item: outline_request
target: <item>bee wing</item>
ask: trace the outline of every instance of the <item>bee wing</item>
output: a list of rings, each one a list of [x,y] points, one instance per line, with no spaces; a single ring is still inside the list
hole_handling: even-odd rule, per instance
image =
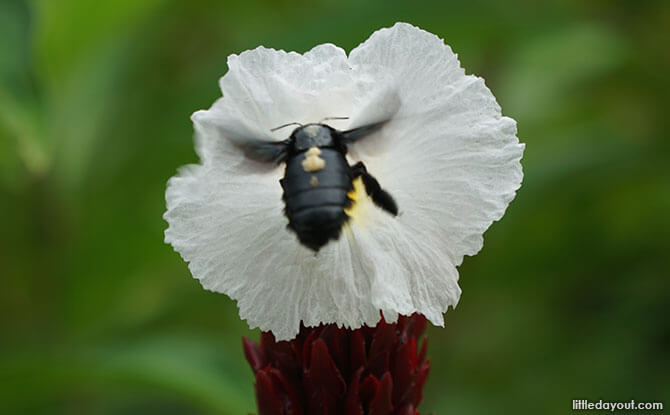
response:
[[[401,101],[399,96],[395,89],[391,88],[385,88],[373,96],[366,105],[352,117],[352,125],[359,125],[357,127],[341,132],[345,144],[351,143],[373,133],[381,128],[393,118],[401,107]]]
[[[279,163],[285,160],[288,154],[287,150],[288,148],[288,140],[277,142],[257,140],[256,139],[247,141],[240,145],[238,145],[243,151],[246,157],[253,160],[261,162],[270,162]]]
[[[343,144],[349,144],[368,135],[381,128],[385,124],[390,120],[384,120],[378,122],[366,125],[352,129],[341,132],[343,139]]]
[[[235,126],[229,125],[218,127],[222,135],[237,147],[241,149],[246,157],[252,160],[263,162],[270,162],[279,163],[285,160],[288,154],[288,148],[289,140],[277,141],[258,138],[259,134],[255,133],[250,129],[242,125]]]

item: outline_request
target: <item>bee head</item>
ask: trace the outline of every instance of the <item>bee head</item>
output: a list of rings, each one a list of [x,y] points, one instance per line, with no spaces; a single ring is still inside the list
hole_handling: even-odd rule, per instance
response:
[[[299,127],[294,130],[291,137],[294,143],[294,148],[298,151],[306,150],[312,147],[335,146],[335,130],[324,124],[309,124]]]

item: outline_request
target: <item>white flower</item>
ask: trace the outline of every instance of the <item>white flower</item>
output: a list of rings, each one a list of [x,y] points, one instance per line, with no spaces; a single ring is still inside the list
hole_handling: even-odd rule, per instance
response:
[[[229,71],[219,82],[224,95],[208,110],[197,111],[192,117],[196,132],[196,148],[202,164],[186,166],[168,184],[165,240],[188,261],[190,270],[206,289],[227,294],[238,302],[241,317],[254,327],[273,332],[278,339],[290,339],[298,333],[301,320],[307,327],[329,322],[352,328],[378,323],[381,311],[388,321],[395,321],[398,314],[423,313],[434,325],[443,325],[443,313],[459,300],[458,271],[464,255],[474,255],[482,248],[484,231],[503,214],[523,179],[520,161],[525,146],[517,141],[515,120],[501,115],[501,109],[481,78],[465,74],[454,52],[436,36],[408,24],[399,23],[390,28],[379,30],[349,54],[332,44],[320,45],[302,55],[260,47],[228,58]],[[340,131],[359,126],[386,115],[393,117],[380,131],[350,145],[347,157],[351,165],[360,160],[397,202],[400,213],[396,217],[377,207],[366,195],[357,194],[352,213],[338,240],[329,242],[317,254],[301,245],[293,232],[288,230],[279,180],[284,176],[284,164],[265,164],[247,159],[233,142],[237,133],[278,141],[286,139],[295,127],[269,131],[286,123],[318,123],[326,117],[350,117],[346,119],[324,121]]]

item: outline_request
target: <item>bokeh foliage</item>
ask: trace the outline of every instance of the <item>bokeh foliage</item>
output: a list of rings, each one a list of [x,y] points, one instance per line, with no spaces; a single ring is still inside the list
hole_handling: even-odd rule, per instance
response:
[[[670,3],[663,1],[498,1],[430,2],[329,0],[305,1],[45,0],[38,1],[0,0],[0,268],[3,284],[0,294],[0,413],[78,413],[244,414],[254,411],[252,376],[243,359],[240,336],[255,336],[238,317],[233,300],[202,290],[178,255],[162,242],[165,182],[180,165],[196,162],[189,113],[208,106],[220,95],[216,80],[226,72],[226,56],[260,45],[302,52],[319,43],[332,42],[350,50],[376,29],[402,19],[440,35],[454,48],[468,72],[484,76],[507,114],[518,120],[519,135],[526,144],[524,185],[504,218],[487,232],[484,251],[461,266],[463,296],[457,310],[447,313],[447,327],[429,329],[432,368],[421,413],[449,414],[512,413],[568,414],[572,399],[663,400],[670,406],[669,241],[670,188],[669,143]]]

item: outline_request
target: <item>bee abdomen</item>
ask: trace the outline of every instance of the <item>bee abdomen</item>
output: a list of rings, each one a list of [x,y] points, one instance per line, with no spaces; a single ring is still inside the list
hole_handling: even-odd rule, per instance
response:
[[[289,216],[289,227],[295,231],[301,243],[311,249],[317,251],[330,240],[335,240],[339,238],[342,227],[348,218],[341,205],[329,204],[331,205],[324,205],[308,207],[301,210],[294,214]]]
[[[286,165],[285,177],[280,181],[284,191],[283,198],[285,205],[285,213],[289,221],[288,228],[294,231],[302,244],[313,250],[317,251],[330,240],[335,240],[340,236],[341,230],[348,218],[344,210],[353,203],[347,194],[353,189],[350,169],[343,154],[333,149],[327,148],[321,148],[318,154],[325,162],[323,168],[313,171],[304,168],[302,163],[309,155],[305,153],[299,154],[289,159]]]
[[[286,209],[286,213],[292,217],[296,215],[297,213],[307,209],[330,206],[337,206],[341,209],[349,206],[351,202],[347,195],[348,189],[341,187],[319,187],[302,191],[289,196],[285,195],[284,198]]]
[[[285,196],[285,213],[289,220],[289,227],[295,231],[301,243],[316,251],[330,240],[338,239],[342,227],[348,218],[344,210],[351,202],[347,195],[347,189],[342,187],[331,187],[327,188],[318,188],[302,191],[290,196]]]
[[[285,207],[285,213],[289,221],[288,227],[296,233],[301,243],[311,249],[317,251],[330,240],[336,240],[340,235],[342,227],[348,218],[344,210],[351,202],[347,195],[347,189],[343,187],[329,187],[327,188],[315,188],[299,192],[289,196],[284,195]]]

